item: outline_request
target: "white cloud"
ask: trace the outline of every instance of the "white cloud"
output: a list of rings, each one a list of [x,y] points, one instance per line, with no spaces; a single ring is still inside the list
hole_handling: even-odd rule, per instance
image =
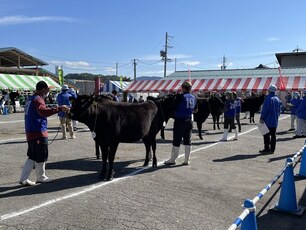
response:
[[[140,71],[142,72],[138,72],[137,75],[140,76],[149,76],[147,75],[156,76],[163,76],[164,71]],[[167,72],[168,74],[168,71]]]
[[[198,61],[180,61],[180,63],[188,66],[195,66],[200,64],[200,62]]]
[[[70,61],[51,61],[50,64],[61,66],[62,64],[65,69],[65,67],[68,68],[73,69],[84,70],[93,71],[97,69],[96,67],[90,65],[88,62],[84,61],[78,61],[74,62]]]
[[[171,59],[176,59],[174,58],[179,59],[187,59],[192,57],[193,56],[182,54],[170,54],[167,56]]]
[[[112,75],[116,73],[116,68],[111,67],[107,67],[103,70],[109,75]]]
[[[280,38],[272,37],[270,38],[266,38],[266,41],[271,42],[277,41],[281,39]]]
[[[226,67],[230,67],[234,65],[234,63],[230,62],[231,63],[226,63]],[[216,66],[220,67],[224,64],[219,64]]]
[[[14,16],[10,16],[0,17],[0,26],[12,25],[21,24],[26,24],[44,22],[70,22],[75,21],[75,19],[66,17],[45,16],[35,17],[30,17],[21,15],[18,15]]]

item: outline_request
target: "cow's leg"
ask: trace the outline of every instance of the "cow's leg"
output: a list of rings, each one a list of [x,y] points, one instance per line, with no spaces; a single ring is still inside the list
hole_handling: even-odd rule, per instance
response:
[[[202,122],[198,121],[197,122],[198,133],[201,140],[203,140],[202,133]]]
[[[109,163],[109,167],[107,176],[106,180],[109,181],[111,181],[113,178],[114,171],[113,169],[113,165],[115,157],[115,156],[119,143],[114,143],[116,144],[111,145],[109,149],[108,159]]]
[[[157,167],[157,163],[156,152],[156,135],[153,135],[151,138],[151,142],[152,150],[153,154],[152,167]]]
[[[217,127],[219,131],[220,129],[220,115],[216,117],[217,123]]]
[[[96,158],[99,159],[100,159],[100,152],[99,148],[100,148],[99,144],[96,140],[95,142],[95,148]]]
[[[145,161],[143,165],[144,166],[148,166],[150,159],[150,155],[149,157],[150,151],[150,149],[151,145],[150,140],[148,136],[146,136],[142,139],[145,145],[146,152]]]
[[[213,123],[213,129],[216,130],[216,116],[212,115]]]
[[[165,127],[162,127],[160,133],[162,139],[165,139],[165,134],[164,133]]]
[[[99,145],[101,146],[102,156],[102,165],[101,172],[99,176],[100,179],[104,180],[106,177],[107,163],[108,153],[109,151],[108,146],[104,145]]]

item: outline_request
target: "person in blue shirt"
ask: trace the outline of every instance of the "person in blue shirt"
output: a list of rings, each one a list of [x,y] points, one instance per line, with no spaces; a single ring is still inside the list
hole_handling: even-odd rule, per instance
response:
[[[70,99],[77,99],[77,95],[76,91],[72,88],[69,88],[68,92],[71,96]],[[72,125],[73,129],[76,133],[77,130],[77,127],[78,121],[74,120],[72,120]]]
[[[72,121],[70,118],[66,117],[66,115],[64,112],[60,111],[58,113],[62,134],[62,139],[67,139],[66,125],[68,128],[71,139],[75,139],[75,136],[74,131],[72,127]],[[62,87],[62,91],[57,97],[57,102],[58,106],[66,105],[70,108],[71,107],[71,103],[70,100],[71,94],[69,93],[68,92],[69,89],[67,85],[63,85]]]
[[[235,135],[234,140],[238,140],[238,132],[235,125],[234,118],[235,120],[236,110],[236,104],[232,92],[226,92],[225,95],[226,100],[224,104],[224,130],[223,137],[219,140],[222,141],[227,141],[227,138],[229,130],[229,125],[231,129],[234,130]]]
[[[176,165],[176,159],[179,154],[180,145],[182,138],[185,146],[185,159],[183,165],[188,165],[189,163],[191,148],[191,134],[193,126],[192,121],[193,123],[193,113],[197,112],[197,102],[195,97],[190,93],[192,86],[191,82],[185,81],[182,85],[182,93],[177,96],[174,103],[174,112],[175,110],[174,116],[173,139],[173,144],[170,159],[164,162],[165,165]]]
[[[302,138],[306,137],[306,90],[304,90],[303,94],[303,98],[300,103],[296,111],[297,119],[297,124],[296,135],[292,138]]]
[[[243,101],[241,97],[237,97],[237,96],[236,92],[233,92],[233,94],[235,101],[235,109],[236,107],[235,113],[235,117],[238,127],[238,131],[241,132],[241,125],[240,118],[241,108],[241,104]]]
[[[281,109],[281,102],[279,98],[278,98],[276,94],[277,88],[275,85],[270,85],[268,89],[269,94],[267,96],[264,101],[260,117],[260,123],[265,123],[268,129],[269,129],[269,133],[265,134],[264,137],[264,149],[259,151],[261,153],[267,154],[274,153],[276,146],[276,130],[278,126],[278,120],[280,115]]]
[[[299,92],[294,92],[293,97],[290,101],[289,105],[291,108],[291,128],[287,131],[295,131],[295,124],[297,120],[297,118],[296,111],[301,101],[300,95]]]

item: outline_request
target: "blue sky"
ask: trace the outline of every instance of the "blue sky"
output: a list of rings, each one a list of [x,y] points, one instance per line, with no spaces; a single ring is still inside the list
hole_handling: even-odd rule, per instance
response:
[[[88,72],[95,74],[114,74],[118,63],[118,75],[127,76],[133,78],[133,69],[132,60],[137,58],[137,76],[163,76],[163,64],[160,60],[160,50],[164,49],[166,31],[170,35],[169,44],[172,48],[168,50],[168,55],[173,61],[167,64],[167,75],[175,70],[175,57],[177,70],[185,70],[220,69],[221,59],[225,54],[227,69],[246,68],[252,68],[262,64],[272,67],[277,67],[276,59],[274,54],[278,52],[290,52],[298,46],[301,50],[306,50],[306,32],[305,28],[306,16],[304,12],[306,8],[306,0],[259,0],[255,1],[239,0],[153,0],[25,0],[0,0],[0,47],[16,47],[48,63],[47,69],[54,72],[55,65],[63,65],[64,74]]]

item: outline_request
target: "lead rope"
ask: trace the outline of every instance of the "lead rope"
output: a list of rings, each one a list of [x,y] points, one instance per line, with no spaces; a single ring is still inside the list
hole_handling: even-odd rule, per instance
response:
[[[162,105],[160,99],[159,102],[161,109],[163,120],[163,127],[165,128],[166,127],[166,123],[163,111]]]
[[[50,143],[47,144],[50,145],[54,142],[54,141],[56,137],[57,137],[60,130],[60,126],[61,126],[60,124],[57,130],[57,132],[55,136]]]

